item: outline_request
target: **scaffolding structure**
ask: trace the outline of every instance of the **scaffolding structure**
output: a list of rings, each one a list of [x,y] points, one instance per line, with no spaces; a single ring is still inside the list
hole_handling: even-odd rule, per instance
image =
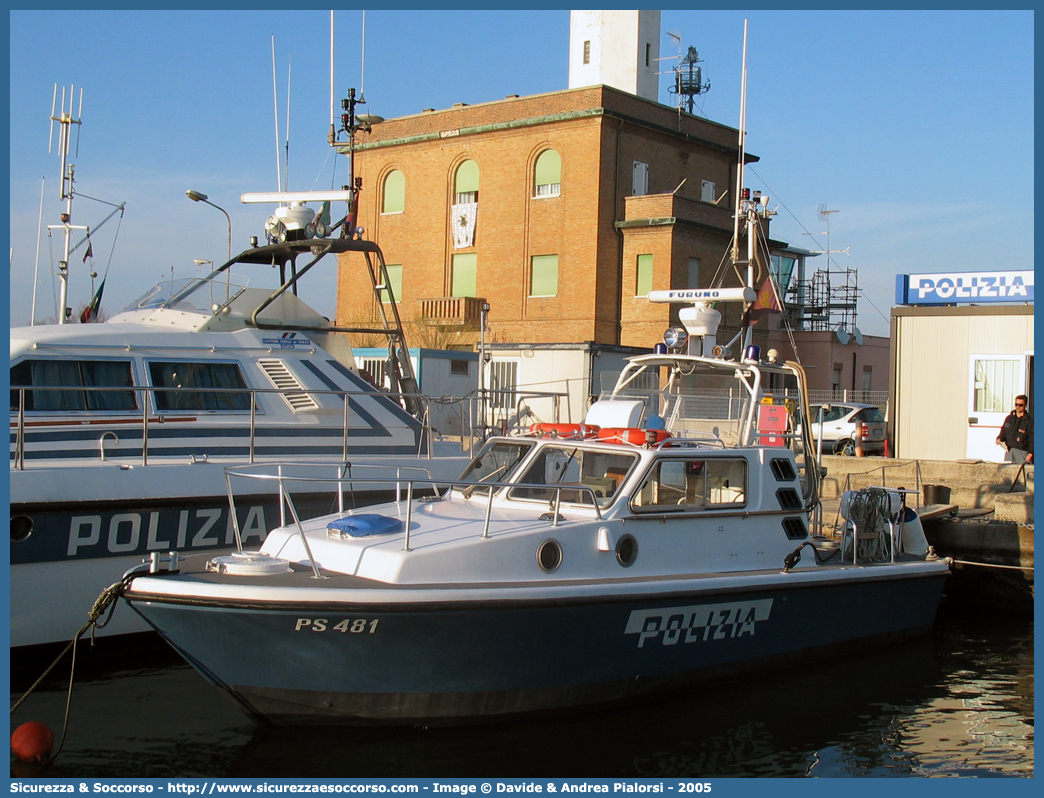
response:
[[[826,249],[808,254],[827,254],[827,268],[816,271],[810,279],[806,279],[803,267],[796,280],[787,287],[785,300],[793,329],[797,331],[841,331],[852,332],[856,329],[858,290],[858,270],[849,268],[840,268],[830,255],[837,253],[849,254],[849,250],[830,250],[830,216],[840,211],[829,209],[825,204],[819,206],[819,216],[826,224]]]
[[[857,311],[857,301],[859,294],[857,269],[838,269],[835,263],[826,269],[818,270],[807,280],[792,280],[787,290],[785,300],[794,330],[803,331],[818,331],[842,329],[851,331],[856,327]]]

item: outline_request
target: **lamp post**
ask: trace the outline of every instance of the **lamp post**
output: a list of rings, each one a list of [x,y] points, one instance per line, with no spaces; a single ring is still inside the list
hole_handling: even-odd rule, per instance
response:
[[[226,217],[228,226],[227,255],[226,263],[231,261],[231,221],[229,215],[224,209],[209,201],[208,195],[192,190],[187,190],[186,194],[193,202],[203,202],[221,211]],[[226,301],[230,292],[230,267],[226,272]]]
[[[193,202],[203,202],[221,211],[226,217],[228,228],[228,252],[226,262],[231,259],[231,221],[229,215],[224,209],[209,201],[208,195],[192,190],[187,190],[186,194]]]

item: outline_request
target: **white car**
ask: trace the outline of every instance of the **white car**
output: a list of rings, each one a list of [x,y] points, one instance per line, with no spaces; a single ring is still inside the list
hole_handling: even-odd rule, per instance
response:
[[[857,429],[861,437],[863,454],[882,454],[884,449],[887,431],[885,418],[877,406],[865,404],[836,402],[812,407],[812,435],[814,440],[818,440],[822,426],[823,454],[854,455]],[[821,426],[819,408],[823,408]]]

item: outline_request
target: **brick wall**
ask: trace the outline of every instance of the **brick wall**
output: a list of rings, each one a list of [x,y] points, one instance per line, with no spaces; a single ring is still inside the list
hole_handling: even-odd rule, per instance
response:
[[[598,343],[651,346],[671,320],[672,309],[634,296],[636,254],[654,252],[654,288],[684,287],[689,257],[701,258],[701,285],[707,285],[731,237],[731,213],[700,200],[703,180],[713,181],[719,194],[728,190],[734,171],[736,131],[606,87],[592,87],[417,114],[376,124],[370,134],[360,134],[354,173],[364,181],[359,222],[383,250],[388,263],[403,264],[400,315],[407,321],[419,317],[421,300],[450,296],[452,255],[473,252],[477,257],[476,294],[490,302],[487,341],[540,343],[594,341]],[[475,246],[454,250],[450,216],[455,170],[468,158],[478,163],[480,176]],[[368,279],[357,267],[343,269],[338,284],[338,322],[345,325],[376,317]],[[561,194],[551,197],[534,198],[533,174],[536,158],[549,147],[561,155]],[[558,254],[558,285],[556,297],[530,297],[531,257]],[[396,168],[405,175],[405,205],[402,213],[379,214],[383,180]],[[630,198],[634,161],[649,164],[649,195]],[[671,219],[669,224],[649,225],[648,219]]]

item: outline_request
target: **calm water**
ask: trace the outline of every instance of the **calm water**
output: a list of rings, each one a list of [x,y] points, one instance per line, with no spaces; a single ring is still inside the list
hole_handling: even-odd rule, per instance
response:
[[[818,665],[811,671],[791,671],[692,689],[641,705],[560,719],[457,729],[261,729],[250,723],[230,701],[159,644],[80,655],[66,745],[47,777],[660,777],[1033,776],[1033,619],[996,612],[977,616],[944,604],[934,635],[914,643]],[[68,675],[67,660],[12,718],[12,728],[30,719],[45,722],[60,736]],[[12,662],[12,701],[42,673],[48,662]]]

